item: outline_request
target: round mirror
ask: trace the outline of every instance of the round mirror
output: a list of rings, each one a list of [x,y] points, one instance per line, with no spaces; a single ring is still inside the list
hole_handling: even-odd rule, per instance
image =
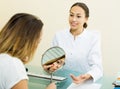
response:
[[[45,51],[45,52],[42,56],[42,61],[41,59],[42,66],[45,71],[49,73],[52,73],[61,68],[65,63],[65,53],[63,49],[57,46],[53,47],[52,47]]]
[[[41,63],[43,68],[46,72],[51,74],[51,82],[52,80],[52,76],[53,72],[57,71],[58,69],[62,68],[65,63],[65,53],[63,49],[57,46],[53,46],[55,47],[52,47],[45,51],[43,55],[42,56]]]

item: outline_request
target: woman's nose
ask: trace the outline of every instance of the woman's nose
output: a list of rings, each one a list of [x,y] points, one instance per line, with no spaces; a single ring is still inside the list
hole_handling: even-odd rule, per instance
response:
[[[76,21],[76,17],[74,17],[73,16],[72,21]]]
[[[62,65],[57,65],[57,68],[60,68],[61,66]]]

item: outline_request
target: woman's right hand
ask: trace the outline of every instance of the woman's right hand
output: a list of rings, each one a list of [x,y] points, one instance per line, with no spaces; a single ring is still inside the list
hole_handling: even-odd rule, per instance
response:
[[[57,85],[53,82],[54,83],[49,84],[46,89],[57,89],[56,86]]]

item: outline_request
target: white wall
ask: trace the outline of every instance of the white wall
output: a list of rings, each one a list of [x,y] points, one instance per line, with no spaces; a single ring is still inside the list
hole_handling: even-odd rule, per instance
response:
[[[93,29],[99,30],[102,34],[102,45],[103,61],[104,73],[108,75],[115,75],[120,69],[119,62],[120,64],[120,34],[119,36],[120,30],[120,22],[119,24],[120,16],[120,9],[119,11],[120,5],[120,0],[0,0],[0,29],[2,28],[12,15],[18,12],[24,12],[33,14],[41,18],[44,23],[44,26],[43,31],[44,29],[43,37],[38,49],[32,62],[28,64],[40,66],[40,62],[41,56],[46,49],[50,47],[50,43],[56,31],[68,27],[68,21],[69,9],[74,2],[79,1],[85,2],[88,6],[90,10],[90,16],[88,26],[89,24],[88,28]]]

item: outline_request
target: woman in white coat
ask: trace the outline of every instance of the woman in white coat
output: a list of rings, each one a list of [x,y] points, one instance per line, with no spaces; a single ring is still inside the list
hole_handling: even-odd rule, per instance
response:
[[[99,32],[94,31],[86,29],[87,27],[87,23],[89,16],[89,9],[86,5],[86,4],[80,2],[76,2],[78,3],[73,4],[70,9],[69,13],[69,20],[70,28],[67,29],[56,33],[53,39],[52,46],[58,46],[62,48],[63,48],[66,53],[65,65],[62,69],[55,73],[55,75],[64,76],[68,78],[64,83],[59,84],[58,89],[65,89],[73,82],[77,84],[88,82],[89,80],[93,82],[95,82],[100,79],[103,75],[102,61],[101,52],[101,43],[100,36]]]

